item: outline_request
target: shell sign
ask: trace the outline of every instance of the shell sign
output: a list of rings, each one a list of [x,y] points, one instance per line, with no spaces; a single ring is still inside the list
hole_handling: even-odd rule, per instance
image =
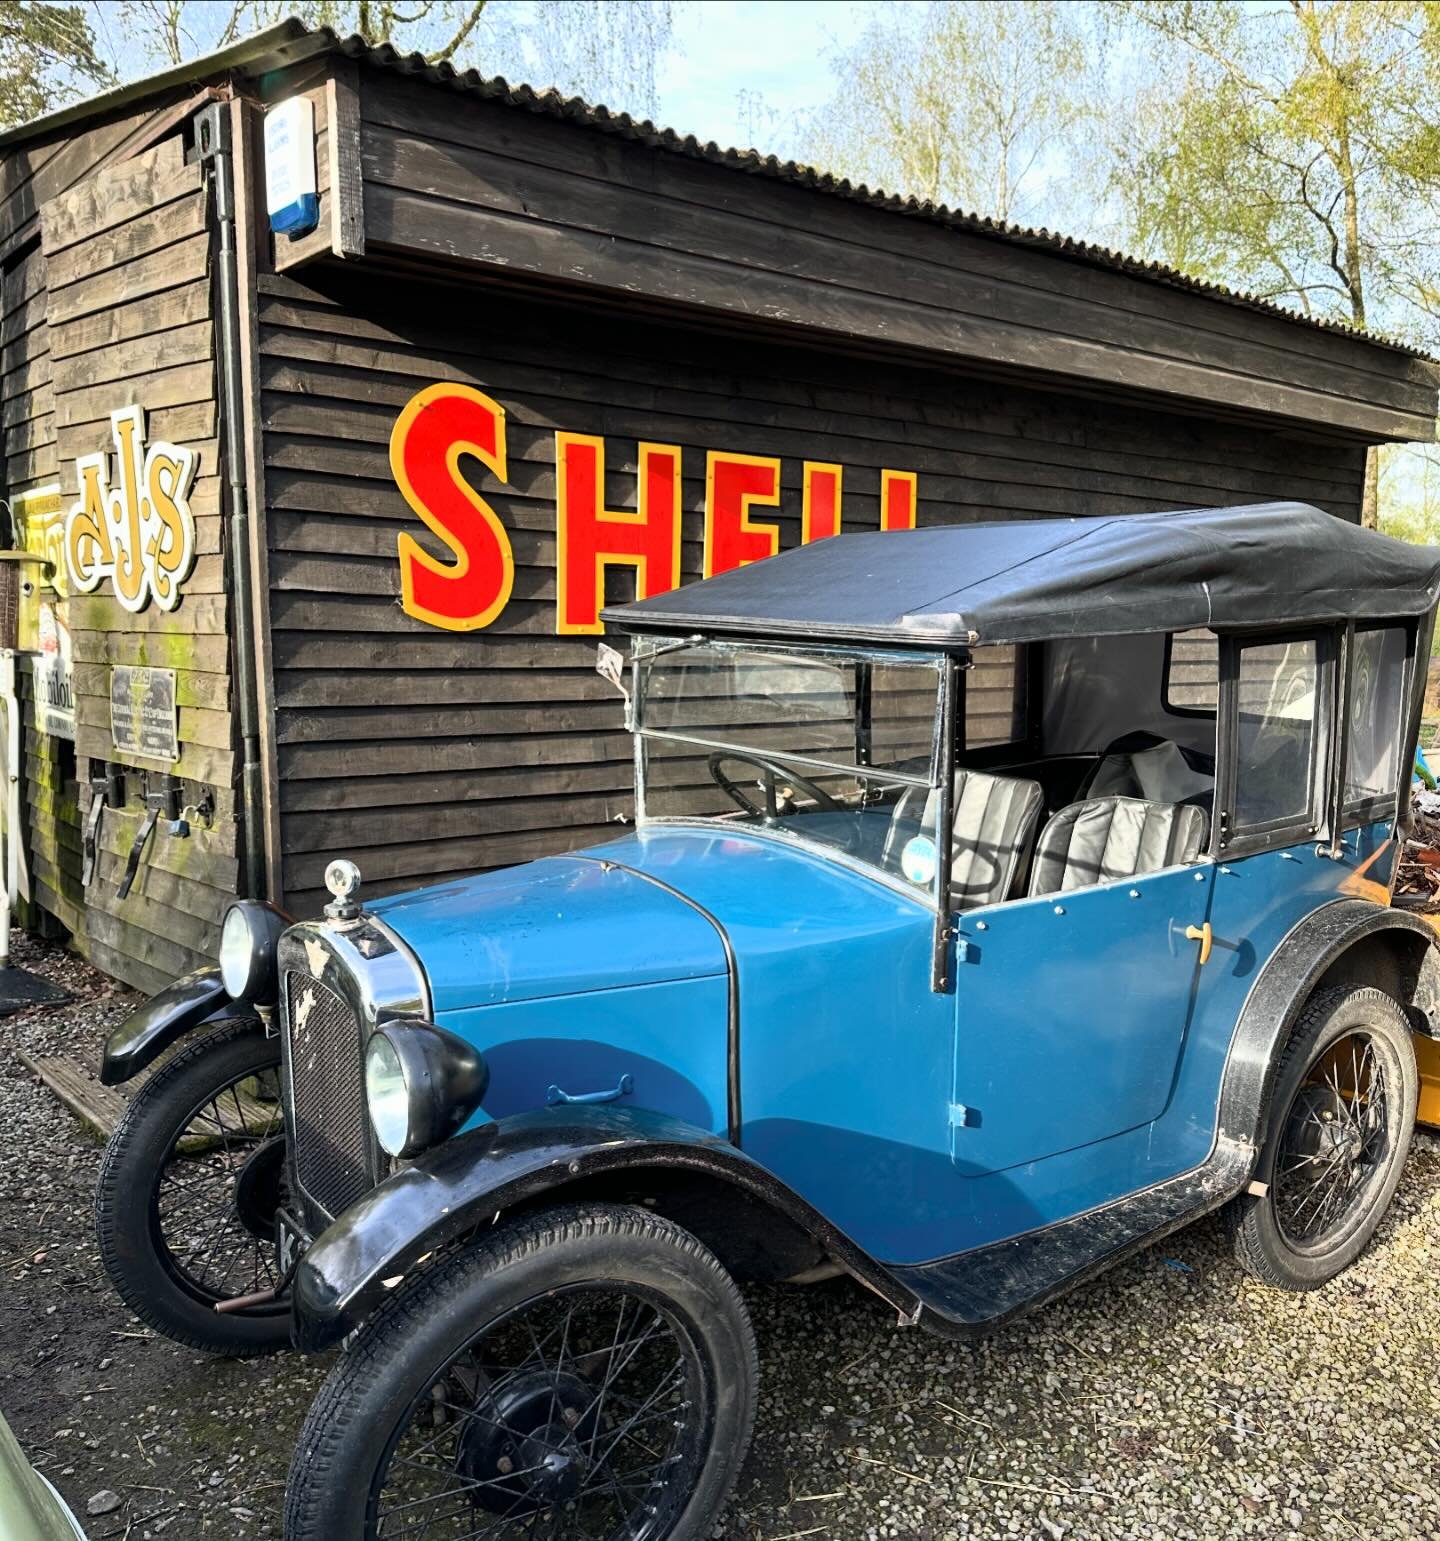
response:
[[[389,439],[391,471],[407,503],[449,552],[448,560],[435,557],[406,532],[398,536],[402,608],[419,621],[459,632],[492,625],[509,603],[514,583],[513,548],[502,520],[460,470],[461,457],[472,457],[503,484],[508,480],[505,408],[481,391],[457,383],[430,385],[406,403]],[[605,440],[596,436],[560,431],[555,436],[556,492],[556,633],[600,634],[606,568],[613,565],[634,569],[637,598],[649,598],[680,586],[682,447],[654,442],[639,443],[635,512],[605,508]],[[713,450],[706,453],[703,575],[707,578],[777,553],[780,528],[763,513],[781,503],[781,459]],[[844,467],[806,459],[802,475],[801,542],[837,534],[841,525]],[[881,470],[880,529],[914,528],[918,477],[911,471]]]
[[[76,458],[80,497],[67,514],[64,535],[65,562],[73,590],[89,593],[109,576],[121,607],[134,614],[143,610],[152,598],[162,610],[173,611],[179,602],[182,585],[194,566],[196,547],[195,521],[187,499],[197,466],[194,450],[160,441],[145,446],[143,409],[131,404],[109,414],[115,453],[115,480],[111,483],[106,452]]]

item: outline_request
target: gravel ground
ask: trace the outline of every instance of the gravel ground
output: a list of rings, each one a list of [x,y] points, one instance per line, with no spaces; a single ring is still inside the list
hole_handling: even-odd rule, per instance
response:
[[[749,1291],[764,1360],[760,1420],[737,1500],[715,1534],[730,1541],[950,1541],[959,1537],[1091,1538],[1440,1537],[1440,1339],[1434,1286],[1440,1261],[1440,1138],[1419,1134],[1399,1196],[1371,1252],[1345,1276],[1311,1296],[1275,1294],[1246,1279],[1228,1259],[1217,1226],[1202,1222],[1031,1319],[977,1346],[956,1346],[894,1326],[876,1302],[847,1284]],[[295,1435],[328,1363],[289,1356],[237,1365],[201,1357],[144,1332],[105,1285],[91,1232],[90,1203],[100,1149],[8,1052],[12,1044],[94,1060],[101,1038],[135,1001],[71,957],[20,939],[16,959],[75,991],[77,1004],[0,1023],[0,1408],[27,1449],[85,1520],[93,1541],[277,1540],[285,1470]],[[97,1494],[107,1512],[85,1517]]]

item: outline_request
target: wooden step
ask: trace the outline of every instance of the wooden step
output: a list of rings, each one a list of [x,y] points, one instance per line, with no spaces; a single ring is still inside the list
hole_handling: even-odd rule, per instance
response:
[[[102,1085],[96,1077],[71,1058],[63,1055],[39,1057],[17,1048],[18,1056],[27,1069],[38,1076],[72,1113],[107,1139],[128,1106],[128,1098],[118,1089]]]
[[[34,1056],[17,1048],[17,1055],[28,1070],[37,1075],[72,1113],[107,1139],[128,1106],[129,1097],[122,1089],[102,1085],[93,1074],[68,1056]],[[276,1104],[255,1099],[243,1092],[233,1095],[228,1090],[217,1104],[220,1120],[226,1134],[254,1136],[279,1131]],[[185,1155],[197,1154],[221,1144],[221,1134],[198,1132],[179,1140],[176,1150]]]

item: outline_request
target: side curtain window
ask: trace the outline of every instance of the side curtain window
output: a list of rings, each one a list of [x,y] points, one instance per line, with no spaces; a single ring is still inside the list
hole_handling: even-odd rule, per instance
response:
[[[964,744],[967,749],[1020,742],[1026,735],[1026,702],[1025,648],[1016,646],[989,646],[975,649],[965,683],[965,731]]]
[[[1265,828],[1302,820],[1311,813],[1315,799],[1317,758],[1320,744],[1320,641],[1310,637],[1285,641],[1247,644],[1239,648],[1236,688],[1237,753],[1234,814],[1237,831]]]
[[[1346,808],[1392,797],[1397,790],[1399,744],[1404,698],[1407,637],[1404,627],[1387,627],[1355,632],[1351,658],[1349,708],[1349,738],[1345,782]]]
[[[1218,704],[1218,671],[1219,645],[1217,636],[1208,629],[1200,628],[1172,634],[1167,638],[1163,700],[1164,709],[1172,715],[1214,716]]]

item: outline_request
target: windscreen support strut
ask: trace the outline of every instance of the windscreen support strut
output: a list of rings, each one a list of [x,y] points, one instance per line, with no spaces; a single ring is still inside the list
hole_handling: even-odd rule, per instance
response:
[[[936,859],[936,914],[932,952],[932,992],[947,993],[950,988],[950,960],[952,936],[950,894],[954,781],[958,730],[964,719],[964,670],[970,666],[968,658],[963,662],[947,656],[941,685],[939,720],[939,780],[935,829]]]

